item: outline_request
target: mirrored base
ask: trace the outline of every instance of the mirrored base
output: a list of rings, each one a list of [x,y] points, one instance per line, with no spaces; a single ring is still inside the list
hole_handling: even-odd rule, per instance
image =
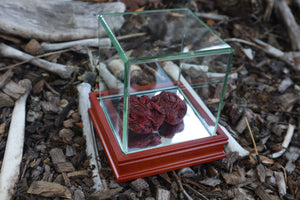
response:
[[[227,142],[227,137],[220,127],[217,128],[217,134],[212,136],[206,137],[168,145],[127,154],[123,153],[115,136],[111,129],[105,114],[98,100],[99,92],[92,92],[90,95],[91,108],[89,109],[89,113],[93,122],[96,131],[102,144],[117,181],[122,182],[169,171],[181,168],[204,163],[224,158],[226,155],[223,150],[224,146]],[[205,112],[204,109],[198,108],[201,112]],[[209,116],[206,112],[201,115]]]

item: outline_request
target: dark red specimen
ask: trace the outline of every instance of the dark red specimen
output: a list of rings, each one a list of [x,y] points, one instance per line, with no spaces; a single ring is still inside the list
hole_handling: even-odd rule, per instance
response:
[[[187,111],[187,107],[184,101],[179,98],[175,93],[170,92],[166,92],[162,91],[159,95],[154,96],[151,100],[154,102],[164,110],[166,116],[165,117],[165,121],[170,124],[173,125],[175,125],[181,122]]]

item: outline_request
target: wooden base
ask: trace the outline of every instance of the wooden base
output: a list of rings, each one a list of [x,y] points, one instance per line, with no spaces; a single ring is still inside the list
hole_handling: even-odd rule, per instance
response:
[[[123,182],[139,178],[157,174],[190,166],[205,163],[224,158],[226,155],[223,150],[224,146],[227,142],[227,137],[219,127],[217,130],[217,135],[180,143],[170,145],[127,154],[123,154],[115,137],[111,130],[107,120],[98,100],[99,92],[92,92],[90,95],[91,108],[89,109],[89,113],[93,122],[96,131],[100,139],[109,162],[116,178],[117,182]]]

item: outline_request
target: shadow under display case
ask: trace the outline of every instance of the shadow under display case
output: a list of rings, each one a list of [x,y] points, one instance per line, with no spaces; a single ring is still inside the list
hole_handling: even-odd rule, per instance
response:
[[[223,150],[224,146],[227,142],[227,137],[218,125],[223,100],[233,51],[230,46],[217,36],[210,28],[188,9],[173,9],[171,10],[161,10],[123,13],[104,14],[98,15],[99,25],[99,42],[103,38],[109,37],[113,45],[112,47],[104,47],[99,45],[100,58],[99,69],[99,91],[90,93],[91,108],[89,112],[117,181],[121,182],[189,166],[217,160],[226,156]],[[114,21],[122,22],[122,26],[114,29],[109,28]]]

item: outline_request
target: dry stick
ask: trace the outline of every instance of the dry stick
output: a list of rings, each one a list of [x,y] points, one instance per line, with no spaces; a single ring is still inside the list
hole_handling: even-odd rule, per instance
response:
[[[294,125],[290,124],[289,123],[288,129],[286,135],[282,144],[282,148],[281,150],[277,152],[272,154],[270,157],[273,158],[277,158],[284,154],[286,150],[290,143],[294,133],[295,127]]]
[[[274,1],[276,0],[267,0],[267,7],[266,9],[263,17],[264,21],[269,21],[270,17],[271,16],[274,5]]]
[[[203,18],[210,19],[218,21],[228,21],[229,19],[229,17],[225,15],[221,15],[212,13],[198,12],[196,13],[195,13],[198,17]]]
[[[252,42],[245,40],[237,38],[228,38],[223,40],[226,42],[237,42],[247,44],[247,45],[255,47],[259,49],[262,49],[262,47]]]
[[[135,33],[122,36],[118,36],[117,39],[119,40],[130,39],[131,38],[143,36],[147,34],[146,32],[142,32],[140,33]]]
[[[292,49],[295,51],[300,50],[300,36],[299,38],[300,32],[300,28],[295,19],[286,1],[287,0],[276,0],[274,6],[276,13],[279,19],[283,20],[289,35],[289,37],[291,41]]]
[[[61,94],[55,90],[52,86],[49,85],[47,81],[45,81],[45,86],[53,93],[57,96],[60,96]]]
[[[295,70],[300,70],[300,65],[296,63],[297,61],[300,57],[300,52],[284,52],[262,41],[256,38],[252,38],[255,43],[241,39],[237,38],[227,38],[229,39],[224,39],[224,41],[229,42],[237,42],[249,45],[250,46],[252,46],[264,51],[264,52],[273,57],[277,58],[281,60],[287,64]]]
[[[111,73],[107,68],[107,67],[104,63],[100,63],[99,65],[99,69],[98,69],[100,73],[101,78],[102,78],[109,89],[119,89],[123,87],[123,83],[119,80],[112,74]]]
[[[20,64],[23,64],[28,62],[30,63],[41,68],[51,72],[55,73],[60,76],[60,77],[65,79],[70,78],[75,69],[75,67],[74,66],[70,66],[54,63],[41,59],[40,59],[28,54],[9,46],[4,44],[5,43],[0,43],[0,55],[4,57],[16,59],[24,61]],[[5,68],[0,68],[1,71]],[[15,68],[16,65],[11,66]],[[5,69],[10,69],[6,67]],[[19,65],[19,63],[16,64]]]
[[[53,52],[47,53],[41,55],[35,56],[27,60],[22,61],[15,64],[9,65],[5,67],[0,68],[0,71],[10,69],[15,67],[29,62],[37,58],[40,58],[56,54],[58,54],[72,50],[73,49],[65,49],[67,50],[62,50]]]
[[[107,48],[111,47],[111,42],[110,38],[100,38],[102,39],[96,38],[89,38],[91,39],[86,39],[71,41],[67,42],[53,43],[42,43],[40,49],[38,49],[42,52],[56,51],[58,50],[70,48],[75,46],[88,47],[94,47],[96,48],[100,46],[101,47],[107,47]],[[140,33],[138,33],[130,34],[122,36],[117,37],[118,40],[120,40],[132,38],[142,36],[147,34],[144,32]]]
[[[197,195],[206,200],[210,200],[207,198],[202,194],[198,191],[194,189],[194,188],[187,184],[183,184],[183,186],[187,187],[188,189],[192,191]]]
[[[255,153],[258,164],[261,164],[261,162],[257,149],[256,143],[254,139],[253,134],[248,122],[247,117],[245,117],[245,120],[250,134],[253,144],[255,151]]]
[[[31,81],[27,79],[19,81],[20,83],[26,90],[25,94],[22,95],[15,103],[9,130],[3,161],[0,176],[0,200],[7,200],[11,199],[11,198],[14,193],[14,188],[20,172],[20,165],[22,160],[24,141],[25,128],[26,108],[26,101],[32,87],[31,85]]]
[[[173,176],[174,176],[179,187],[181,192],[183,193],[188,200],[193,200],[190,196],[185,190],[183,187],[183,186],[180,180],[179,179],[179,178],[175,171],[171,171],[173,172]]]
[[[256,156],[257,155],[258,157],[258,151],[257,150],[256,143],[253,136],[252,131],[250,127],[246,116],[245,119],[248,129],[250,133],[251,138],[254,146]]]
[[[96,146],[93,129],[92,128],[92,124],[89,117],[88,112],[88,108],[90,107],[89,102],[89,93],[91,90],[91,85],[87,83],[82,83],[77,86],[77,87],[79,94],[79,111],[81,115],[83,126],[83,135],[85,136],[86,142],[86,152],[89,157],[90,155],[90,165],[92,165],[96,167],[92,170],[93,176],[94,185],[93,187],[96,191],[97,192],[101,192],[103,189],[103,184],[100,177],[99,172],[99,168],[100,164],[101,163],[97,162],[96,155]]]
[[[99,40],[98,38],[90,38],[92,39],[87,39],[72,41],[68,42],[54,43],[42,43],[40,49],[41,52],[57,51],[58,50],[70,48],[75,46],[88,47],[99,47],[97,46],[106,47],[111,47],[111,42],[109,38],[104,38]]]

